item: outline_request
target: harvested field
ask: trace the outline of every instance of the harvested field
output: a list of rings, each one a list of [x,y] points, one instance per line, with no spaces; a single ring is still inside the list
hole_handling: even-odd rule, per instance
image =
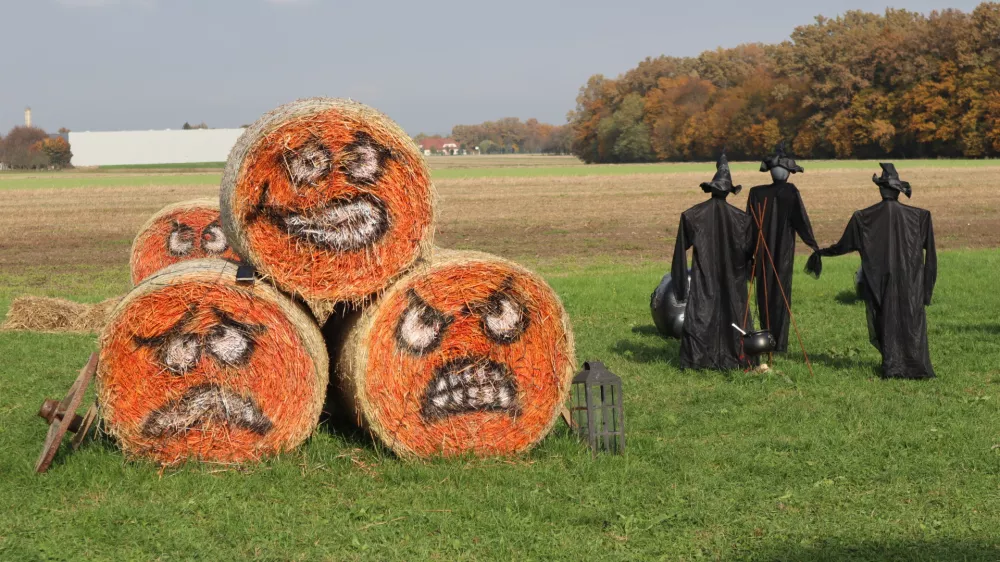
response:
[[[480,250],[530,262],[576,260],[598,255],[619,261],[668,260],[680,211],[706,198],[697,185],[708,177],[701,173],[687,173],[610,176],[555,176],[443,179],[434,181],[441,199],[437,242],[444,247]],[[146,185],[150,175],[132,185],[77,189],[11,189],[0,202],[0,268],[9,273],[41,265],[58,266],[107,265],[126,264],[132,237],[149,216],[170,202],[216,195],[216,185]],[[901,174],[914,185],[914,197],[906,203],[932,210],[939,249],[993,247],[1000,241],[1000,166],[979,168],[901,168]],[[796,178],[820,243],[831,243],[839,237],[853,210],[878,202],[878,191],[870,180],[870,170],[846,169],[810,171]],[[748,188],[766,178],[763,173],[736,173],[734,179]],[[747,188],[741,195],[728,198],[736,206],[745,205]]]

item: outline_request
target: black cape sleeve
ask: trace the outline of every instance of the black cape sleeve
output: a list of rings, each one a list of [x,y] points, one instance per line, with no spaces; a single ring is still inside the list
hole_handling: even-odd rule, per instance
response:
[[[795,189],[796,205],[790,215],[791,223],[796,232],[805,244],[815,251],[819,249],[813,233],[811,224],[799,191]]]
[[[692,245],[687,232],[687,220],[684,214],[682,214],[675,245],[672,262],[671,274],[673,290],[678,301],[682,301],[686,300],[688,292],[688,278],[687,251]]]
[[[924,302],[925,306],[931,303],[932,296],[934,287],[936,283],[937,271],[937,265],[935,245],[932,222],[930,212],[927,217],[926,231],[924,245],[925,254],[924,269]]]

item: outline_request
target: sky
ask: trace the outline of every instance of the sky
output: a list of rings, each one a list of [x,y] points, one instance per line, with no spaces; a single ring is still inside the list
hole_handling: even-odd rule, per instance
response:
[[[509,116],[561,124],[575,104],[576,93],[591,75],[617,76],[651,55],[693,56],[705,50],[751,42],[778,42],[787,38],[796,26],[811,23],[816,15],[832,17],[854,8],[881,13],[888,7],[924,12],[952,7],[971,12],[978,0],[919,0],[890,2],[870,0],[785,1],[705,0],[672,1],[603,0],[407,1],[259,0],[0,0],[0,134],[23,122],[24,107],[32,107],[34,124],[53,132],[63,126],[75,131],[177,129],[187,122],[225,129],[251,123],[270,108],[298,98],[316,96],[349,97],[380,109],[411,133],[448,133],[454,124],[472,124]]]

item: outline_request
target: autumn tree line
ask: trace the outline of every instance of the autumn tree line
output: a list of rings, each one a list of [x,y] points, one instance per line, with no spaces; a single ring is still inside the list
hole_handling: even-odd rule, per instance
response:
[[[21,169],[41,169],[69,167],[72,156],[69,144],[63,136],[51,137],[44,130],[35,127],[17,126],[10,130],[6,136],[0,136],[0,168]],[[60,133],[69,132],[61,128]]]
[[[537,153],[569,154],[571,149],[570,143],[571,133],[568,125],[559,126],[540,122],[533,117],[523,122],[518,117],[509,117],[474,125],[457,125],[452,128],[451,137],[462,149],[472,152],[478,148],[479,152],[485,154]],[[422,140],[433,137],[424,134],[420,134],[413,138],[419,144]]]
[[[694,58],[650,57],[614,80],[596,74],[580,89],[575,110],[568,115],[571,152],[587,162],[634,162],[668,160],[712,160],[726,146],[731,159],[757,159],[785,139],[797,156],[810,158],[951,157],[979,158],[1000,156],[1000,2],[983,2],[969,14],[951,9],[926,15],[892,8],[881,15],[854,10],[834,19],[817,17],[814,24],[797,27],[788,40],[779,44],[751,44],[705,52]]]

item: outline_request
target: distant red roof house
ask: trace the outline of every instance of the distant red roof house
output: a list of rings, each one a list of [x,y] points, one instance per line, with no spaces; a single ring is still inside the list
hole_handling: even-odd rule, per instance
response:
[[[435,152],[444,153],[451,155],[457,154],[459,149],[458,143],[453,139],[449,138],[429,137],[420,141],[419,146],[426,156]]]

